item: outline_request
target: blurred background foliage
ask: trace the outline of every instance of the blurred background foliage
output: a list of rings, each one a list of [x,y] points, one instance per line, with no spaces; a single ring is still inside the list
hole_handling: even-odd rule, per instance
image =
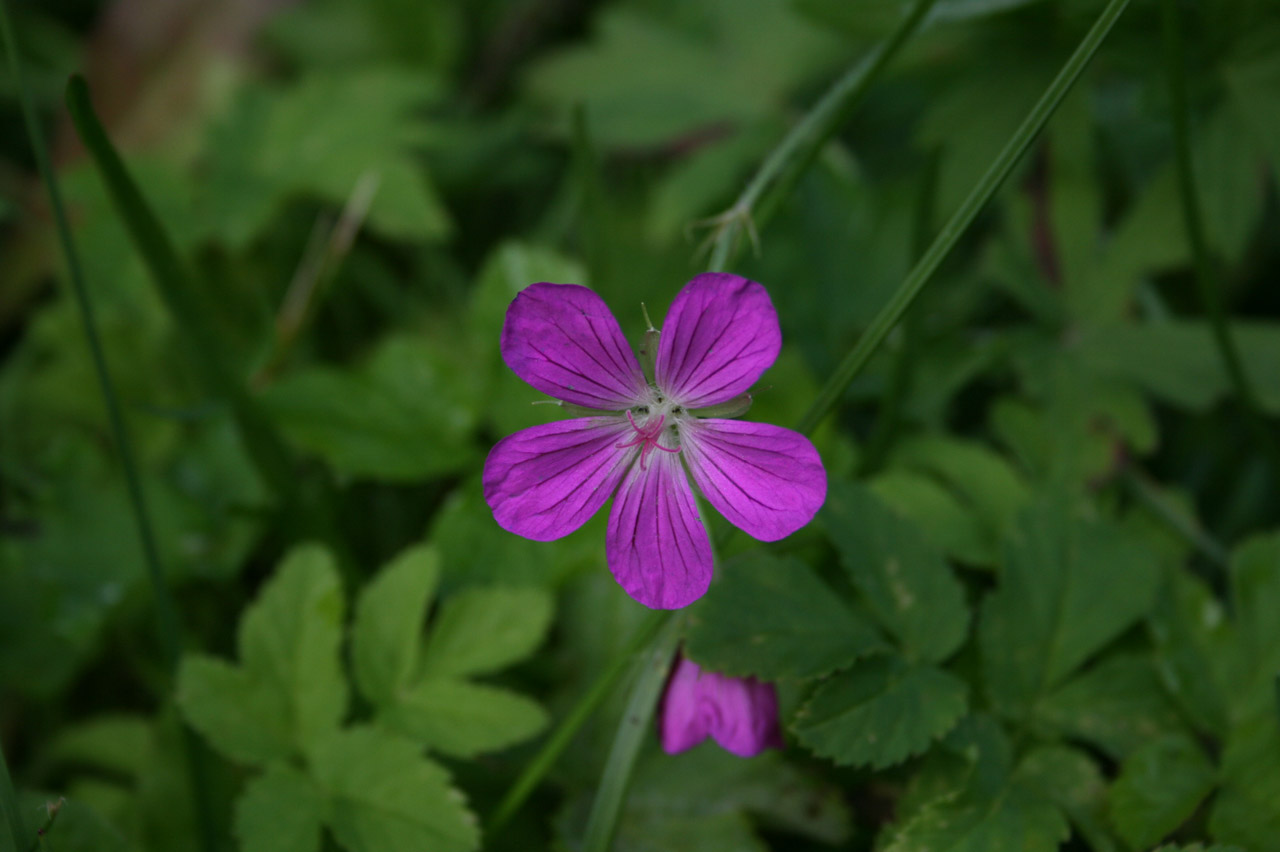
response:
[[[154,633],[143,551],[11,75],[0,80],[0,735],[21,787],[68,796],[49,849],[199,849],[201,798],[218,835],[257,849],[318,849],[321,842],[358,850],[414,848],[436,817],[452,831],[438,848],[474,848],[477,828],[532,753],[530,742],[610,663],[644,616],[603,570],[603,518],[558,543],[532,543],[498,531],[480,494],[479,467],[496,438],[550,418],[496,350],[506,304],[532,281],[588,283],[606,298],[633,339],[707,260],[699,247],[764,157],[839,73],[895,29],[907,4],[896,0],[51,0],[9,3],[32,94],[50,138],[114,384],[129,424],[167,581],[178,598],[187,650],[176,708]],[[691,654],[726,671],[780,680],[793,747],[746,764],[705,748],[675,759],[646,754],[617,839],[621,849],[868,848],[878,834],[890,849],[1146,849],[1164,839],[1217,839],[1264,851],[1280,847],[1280,751],[1275,700],[1280,563],[1275,537],[1243,541],[1280,523],[1280,476],[1250,432],[1198,297],[1177,182],[1166,53],[1156,0],[1134,0],[1044,134],[815,437],[837,488],[822,522],[763,554],[740,536],[690,635]],[[1014,131],[1104,5],[1096,0],[942,0],[732,268],[766,285],[780,313],[786,348],[759,388],[751,418],[791,425]],[[1280,18],[1273,0],[1183,3],[1192,153],[1217,288],[1268,429],[1280,411],[1280,207]],[[193,275],[194,298],[233,369],[294,456],[297,499],[284,499],[250,453],[229,407],[205,382],[189,334],[166,307],[61,106],[65,81],[77,69],[138,184]],[[303,698],[255,667],[251,623],[296,595],[329,645],[388,642],[406,662],[393,687],[421,700],[398,705],[353,655],[351,688],[340,661],[291,661],[333,705],[331,739],[242,743],[217,699],[266,712]],[[619,707],[599,712],[494,849],[576,844]],[[841,599],[831,617],[856,623],[834,648],[768,646],[746,659],[735,626],[786,570],[812,576],[814,600],[795,590],[795,613]],[[361,628],[358,602],[408,557],[433,564],[394,642]],[[363,772],[456,809],[414,815],[380,841],[360,822],[363,790],[342,790]],[[858,564],[900,554],[920,571],[927,623],[902,622]],[[432,647],[466,647],[466,623],[508,611],[515,638],[469,670],[431,675]],[[1064,652],[1024,612],[1041,585],[1058,617],[1097,623]],[[204,793],[189,788],[180,715],[212,745]],[[925,716],[885,752],[848,734],[891,724],[907,706]],[[491,709],[475,731],[422,706]],[[1044,650],[1039,675],[998,653],[1006,644]],[[989,839],[1014,822],[1026,831],[1012,846]],[[813,721],[822,707],[844,726]]]

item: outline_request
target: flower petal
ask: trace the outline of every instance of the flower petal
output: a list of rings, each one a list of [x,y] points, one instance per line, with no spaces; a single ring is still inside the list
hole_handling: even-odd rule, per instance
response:
[[[724,402],[748,390],[775,361],[781,347],[781,335],[776,312],[763,285],[739,276],[722,273],[703,273],[691,280],[676,297],[663,324],[655,370],[656,385],[685,406],[696,408]]]
[[[675,754],[691,748],[706,739],[710,735],[709,715],[705,713],[700,696],[699,680],[701,673],[699,666],[686,658],[681,657],[676,660],[675,669],[666,686],[660,720],[660,737],[663,749],[669,754]]]
[[[484,465],[483,492],[498,524],[510,532],[538,541],[550,541],[571,533],[588,520],[614,492],[636,450],[621,450],[617,446],[632,430],[627,421],[619,417],[607,416],[571,419],[535,426],[506,437],[493,447]]]
[[[717,709],[709,725],[712,738],[724,749],[741,757],[753,756],[770,747],[783,747],[783,742],[779,726],[776,691],[772,684],[759,682],[752,678],[737,678],[704,672],[702,679],[705,699]]]
[[[719,419],[686,420],[681,427],[682,452],[695,483],[707,500],[733,524],[759,540],[774,541],[791,534],[809,522],[824,502],[827,488],[826,474],[817,451],[809,440],[797,432],[769,424]]]
[[[508,308],[499,346],[506,364],[522,379],[542,392],[570,403],[595,409],[618,410],[630,407],[646,396],[647,385],[640,367],[617,322],[601,298],[585,286],[536,282],[520,292]]]
[[[646,466],[634,464],[620,486],[611,510],[606,539],[606,558],[616,580],[631,597],[648,607],[658,609],[677,609],[688,605],[704,594],[711,580],[713,560],[708,537],[700,519],[693,494],[677,454],[658,452],[648,457]]]

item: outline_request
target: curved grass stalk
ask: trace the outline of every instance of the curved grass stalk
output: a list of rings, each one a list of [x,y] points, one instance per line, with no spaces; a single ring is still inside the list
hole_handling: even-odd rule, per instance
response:
[[[709,271],[724,271],[737,249],[742,231],[746,231],[754,245],[758,242],[757,227],[765,222],[817,156],[823,146],[846,120],[884,69],[919,27],[937,0],[917,0],[916,4],[891,35],[841,75],[816,104],[769,155],[731,207],[705,223],[716,227],[708,267]]]
[[[1098,49],[1114,24],[1128,4],[1128,0],[1110,0],[1090,30],[993,163],[889,300],[836,369],[798,425],[799,432],[810,434],[834,406],[839,397],[862,369],[978,214],[1004,182],[1035,139]]]

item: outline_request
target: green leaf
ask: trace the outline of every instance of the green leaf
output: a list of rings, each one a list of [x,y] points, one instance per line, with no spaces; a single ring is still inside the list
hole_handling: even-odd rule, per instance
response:
[[[888,509],[864,487],[850,483],[832,482],[820,519],[840,553],[842,564],[866,600],[873,615],[900,642],[906,655],[929,661],[943,660],[957,649],[966,637],[969,615],[962,589],[938,550],[916,526]]]
[[[1082,750],[1065,746],[1041,746],[1030,752],[1017,767],[1016,774],[1019,780],[1028,784],[1063,811],[1095,852],[1117,852],[1121,847],[1109,829],[1106,812],[1107,798],[1107,783],[1094,759]]]
[[[390,336],[382,342],[365,366],[357,369],[309,368],[271,385],[262,398],[286,435],[299,446],[317,455],[343,475],[402,481],[441,475],[467,466],[476,457],[471,441],[477,403],[464,375],[430,341],[413,337]]]
[[[1199,730],[1216,736],[1226,729],[1228,713],[1226,703],[1233,690],[1228,688],[1234,676],[1230,672],[1237,645],[1236,626],[1228,619],[1223,605],[1205,584],[1186,571],[1170,571],[1148,618],[1149,632],[1152,638],[1162,682],[1170,695]]]
[[[1275,709],[1275,678],[1280,672],[1280,547],[1280,533],[1248,539],[1233,552],[1230,567],[1232,602],[1235,608],[1238,641],[1237,662],[1229,693],[1232,708],[1238,718],[1251,717]]]
[[[895,657],[878,657],[864,661],[822,683],[790,724],[799,739],[816,753],[842,764],[868,765],[874,768],[890,767],[926,750],[932,741],[951,729],[967,709],[967,685],[959,678],[933,666],[911,664]]]
[[[281,692],[255,679],[244,669],[213,657],[189,653],[182,659],[177,676],[176,701],[186,720],[219,751],[234,760],[251,764],[262,764],[287,757],[292,753],[293,741],[288,705]]]
[[[1113,655],[1064,684],[1041,700],[1036,707],[1036,718],[1067,738],[1083,740],[1097,746],[1114,759],[1121,760],[1136,748],[1158,737],[1184,732],[1184,726],[1177,710],[1168,697],[1155,668],[1148,659],[1134,655]]]
[[[336,733],[315,748],[310,758],[314,778],[327,792],[330,804],[328,824],[339,843],[351,852],[465,852],[479,848],[479,828],[461,793],[452,787],[448,774],[435,763],[420,756],[415,744],[390,734],[367,728],[355,728]]]
[[[445,601],[433,625],[425,648],[422,669],[430,678],[482,674],[496,671],[531,654],[543,641],[553,613],[553,600],[546,590],[537,588],[479,587],[460,591]]]
[[[913,811],[901,824],[889,830],[889,840],[881,846],[887,852],[1053,852],[1071,833],[1063,814],[1040,790],[1043,781],[1030,771],[1025,778],[1011,771],[1012,746],[1003,730],[987,716],[969,716],[946,737],[941,749],[961,758],[968,766],[967,775],[958,787],[944,791]]]
[[[322,547],[308,544],[291,550],[253,604],[247,609],[239,627],[238,642],[241,660],[249,677],[273,691],[275,699],[284,710],[284,719],[296,744],[301,748],[337,727],[347,709],[347,686],[340,656],[343,628],[344,601],[341,586],[332,558]]]
[[[36,792],[24,790],[18,796],[14,806],[22,809],[24,827],[31,838],[30,843],[17,851],[62,852],[134,852],[136,846],[121,833],[113,823],[84,801],[51,792]],[[0,837],[0,848],[9,851],[12,847],[11,835],[7,825]],[[57,807],[56,817],[43,836],[35,834],[48,823],[50,806]]]
[[[1101,374],[1132,382],[1162,400],[1194,411],[1204,411],[1231,392],[1231,387],[1210,329],[1206,323],[1177,320],[1166,320],[1140,325],[1117,325],[1088,330],[1082,334],[1077,346],[1084,363]],[[1260,322],[1236,322],[1231,324],[1231,332],[1241,357],[1241,362],[1262,407],[1272,413],[1280,412],[1280,324]]]
[[[379,718],[385,724],[429,748],[456,757],[470,757],[478,753],[499,750],[531,737],[545,727],[548,720],[545,711],[536,703],[525,697],[501,688],[452,680],[428,678],[405,690],[396,701],[381,708]]]
[[[738,677],[751,675],[765,679],[818,677],[852,664],[856,659],[888,649],[876,630],[839,598],[802,562],[793,558],[780,558],[756,549],[731,560],[718,570],[718,581],[688,614],[687,654],[707,669]]]
[[[1251,852],[1277,852],[1280,848],[1280,808],[1275,807],[1280,798],[1280,724],[1273,710],[1236,726],[1229,734],[1221,762],[1222,786],[1215,797],[1209,821],[1210,834],[1217,841],[1238,844]]]
[[[1156,848],[1153,852],[1248,852],[1241,847],[1230,845],[1214,844],[1209,846],[1199,843],[1195,843],[1183,845],[1169,843]]]
[[[998,587],[984,602],[979,633],[987,691],[994,706],[1009,714],[1025,714],[1047,692],[1146,612],[1151,604],[1160,575],[1153,554],[1117,527],[1083,512],[1065,498],[1043,499],[1024,513],[1005,547],[1005,562]]]
[[[434,548],[419,546],[403,552],[366,585],[357,604],[351,639],[354,676],[363,694],[376,704],[390,702],[411,680],[416,668],[427,607],[439,577],[439,558]]]
[[[315,852],[320,849],[322,824],[327,809],[323,794],[308,776],[286,765],[274,763],[261,775],[249,781],[235,806],[235,832],[240,841],[243,852]]]
[[[951,558],[975,565],[992,565],[996,562],[997,540],[984,531],[974,513],[962,504],[957,497],[932,478],[914,471],[891,468],[866,482],[872,493],[891,509],[912,522]]]
[[[1199,746],[1188,738],[1175,736],[1154,740],[1132,752],[1122,764],[1120,774],[1110,790],[1110,805],[1112,820],[1119,832],[1132,847],[1147,847],[1171,833],[1191,815],[1213,788],[1215,780],[1215,769]]]

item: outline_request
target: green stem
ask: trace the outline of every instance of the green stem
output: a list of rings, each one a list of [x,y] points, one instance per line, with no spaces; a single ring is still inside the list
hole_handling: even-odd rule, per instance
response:
[[[1195,547],[1219,569],[1226,569],[1229,559],[1229,554],[1226,548],[1201,527],[1194,518],[1189,517],[1165,498],[1151,481],[1138,469],[1131,467],[1125,471],[1125,480],[1134,494],[1153,515]]]
[[[295,466],[283,439],[233,370],[217,334],[209,321],[186,269],[160,223],[136,185],[108,137],[93,108],[87,84],[82,76],[73,75],[67,84],[66,101],[74,126],[96,165],[116,209],[189,348],[190,356],[208,389],[229,404],[249,454],[268,485],[288,506],[297,506],[300,499]]]
[[[670,617],[668,612],[653,612],[639,627],[623,650],[596,679],[532,760],[489,818],[488,833],[492,838],[507,823],[550,770],[581,727],[610,693],[616,683],[635,657],[653,638]]]
[[[156,628],[167,670],[172,673],[176,668],[181,646],[176,607],[164,578],[157,546],[129,434],[107,365],[92,304],[67,219],[58,181],[49,161],[43,135],[32,106],[22,73],[21,65],[5,2],[0,2],[0,27],[10,62],[10,69],[18,89],[22,113],[39,172],[48,193],[69,276],[93,363],[95,374],[106,405],[110,430],[118,451],[155,601]]]
[[[720,216],[722,226],[715,239],[708,267],[709,271],[722,271],[727,268],[738,246],[742,228],[764,223],[812,163],[824,145],[845,121],[884,69],[919,26],[937,0],[917,0],[916,4],[891,35],[868,55],[861,58],[838,79],[816,104],[771,153],[728,211]],[[757,211],[755,206],[772,186],[771,191]]]
[[[646,738],[652,735],[651,723],[683,630],[683,610],[666,617],[664,629],[638,662],[639,672],[612,746],[588,821],[583,846],[584,852],[605,852],[610,847],[619,815],[640,749]]]
[[[0,814],[6,823],[14,852],[25,852],[28,836],[7,764],[3,749],[0,747]],[[10,39],[6,37],[6,49],[9,49]],[[0,11],[0,15],[8,14]],[[7,33],[7,19],[5,25]]]
[[[801,432],[809,435],[830,411],[849,384],[865,365],[975,218],[1007,178],[1089,62],[1128,3],[1128,0],[1110,0],[1088,33],[991,166],[935,239],[923,256],[828,380],[798,426]]]
[[[1190,142],[1188,85],[1185,71],[1181,16],[1177,0],[1162,0],[1163,32],[1170,92],[1176,174],[1186,233],[1192,250],[1195,276],[1201,302],[1209,318],[1215,341],[1230,381],[1245,410],[1245,416],[1256,441],[1271,462],[1273,471],[1280,476],[1280,454],[1265,424],[1254,388],[1248,377],[1228,325],[1211,253],[1206,236],[1193,166]]]
[[[106,405],[110,430],[119,456],[152,591],[156,631],[167,674],[171,677],[176,670],[181,652],[181,630],[177,607],[166,582],[130,436],[110,374],[98,329],[94,310],[70,229],[58,181],[49,159],[45,142],[25,81],[6,2],[0,1],[0,31],[19,98],[24,122],[40,176],[49,196],[58,234],[97,380]],[[194,790],[203,848],[211,852],[216,846],[207,780],[199,744],[189,737],[185,749]],[[7,768],[4,768],[3,786],[11,788]]]

